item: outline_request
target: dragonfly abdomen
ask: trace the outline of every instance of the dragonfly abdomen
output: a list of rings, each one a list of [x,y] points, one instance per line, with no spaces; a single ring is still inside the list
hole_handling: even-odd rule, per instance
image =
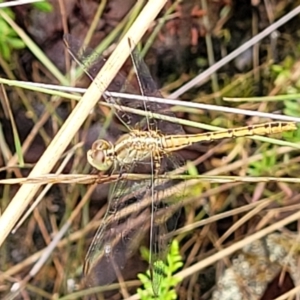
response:
[[[207,141],[207,142],[217,140],[228,138],[235,138],[248,136],[259,135],[268,135],[285,132],[286,131],[296,130],[298,128],[294,122],[270,122],[261,124],[223,130],[215,132],[207,132],[198,134],[184,135],[172,135],[163,137],[163,142],[164,148],[166,152],[171,152],[179,150],[184,148],[194,143],[204,142]]]

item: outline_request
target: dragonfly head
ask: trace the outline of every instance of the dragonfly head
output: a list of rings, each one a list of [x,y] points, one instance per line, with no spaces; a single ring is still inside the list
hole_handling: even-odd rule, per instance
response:
[[[114,148],[113,144],[105,140],[96,140],[93,144],[91,149],[87,152],[87,157],[88,161],[92,166],[100,171],[105,171],[109,170],[112,166],[113,164],[114,152]]]

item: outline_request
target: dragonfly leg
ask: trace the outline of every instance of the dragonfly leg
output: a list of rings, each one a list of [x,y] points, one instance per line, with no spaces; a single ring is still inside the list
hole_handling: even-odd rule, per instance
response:
[[[150,234],[150,250],[149,263],[150,277],[153,284],[155,281],[155,266],[157,253],[158,251],[157,246],[157,242],[159,238],[157,230],[156,220],[154,219],[157,208],[157,203],[155,203],[155,191],[152,189],[154,193],[152,196],[153,198],[151,217]],[[152,162],[153,166],[152,173],[153,176],[151,185],[153,186],[156,178],[158,177],[161,165],[161,160],[162,158],[159,152],[156,152],[152,153]]]
[[[119,170],[119,174],[118,179],[119,181],[121,179],[123,174],[124,174],[124,168],[121,166]]]

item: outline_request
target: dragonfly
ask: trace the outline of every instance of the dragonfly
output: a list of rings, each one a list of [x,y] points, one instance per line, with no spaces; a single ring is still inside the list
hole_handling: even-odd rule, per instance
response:
[[[170,109],[170,105],[166,103],[162,104],[148,101],[133,101],[122,98],[113,98],[107,93],[104,97],[107,102],[116,105],[115,113],[128,129],[128,133],[122,134],[115,143],[102,139],[96,140],[87,154],[87,160],[96,169],[102,172],[120,173],[120,179],[113,185],[108,201],[108,208],[103,220],[94,237],[86,256],[84,266],[85,282],[87,286],[102,285],[110,284],[117,279],[122,282],[123,278],[122,273],[129,258],[133,256],[143,239],[147,230],[149,231],[149,265],[150,275],[154,295],[158,295],[160,291],[160,283],[165,273],[160,263],[165,264],[169,242],[165,237],[167,233],[175,229],[177,224],[184,191],[179,191],[175,197],[168,197],[164,192],[171,183],[160,180],[158,175],[174,169],[184,163],[175,152],[196,143],[213,141],[228,138],[235,138],[256,135],[269,135],[297,129],[295,122],[272,122],[249,126],[196,134],[186,134],[181,125],[169,122],[164,119],[155,119],[150,112],[163,112],[168,116],[174,116]],[[65,35],[64,40],[70,55],[78,62],[92,81],[95,77],[103,60],[94,50],[84,46],[70,35]],[[131,58],[140,88],[140,95],[162,98],[147,66],[138,51],[131,47]],[[134,90],[123,75],[118,74],[115,80],[107,90],[133,93]],[[139,172],[143,170],[151,175],[149,179],[130,181],[122,177],[123,173]],[[137,108],[149,112],[146,122],[139,116],[123,111],[122,106]],[[150,205],[143,205],[143,199],[151,198]]]

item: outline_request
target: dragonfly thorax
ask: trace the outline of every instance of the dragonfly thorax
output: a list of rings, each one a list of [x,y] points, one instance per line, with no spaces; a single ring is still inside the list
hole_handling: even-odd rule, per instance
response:
[[[87,156],[89,162],[92,166],[101,171],[108,171],[111,167],[124,166],[148,159],[152,156],[157,160],[160,158],[163,150],[163,139],[161,134],[156,131],[145,131],[133,130],[129,133],[121,136],[114,145],[106,140],[98,140],[94,142],[92,148],[88,151]]]
[[[116,158],[119,165],[128,165],[137,162],[145,160],[151,157],[151,156],[155,157],[160,156],[163,150],[162,143],[162,136],[159,132],[155,131],[149,131],[131,130],[130,133],[121,136],[119,140],[114,144]]]

